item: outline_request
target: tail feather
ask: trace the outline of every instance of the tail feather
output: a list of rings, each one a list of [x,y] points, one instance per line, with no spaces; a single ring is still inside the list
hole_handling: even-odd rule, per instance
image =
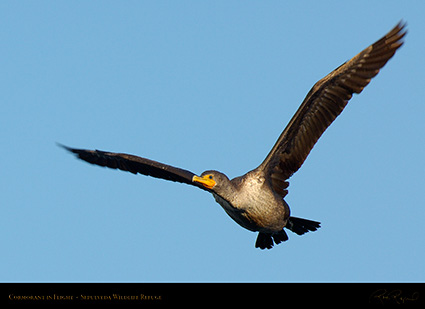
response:
[[[278,244],[280,243],[288,240],[288,236],[284,230],[282,230],[276,233],[272,234],[271,234],[260,232],[259,233],[256,242],[255,246],[256,248],[265,249],[270,249],[272,248],[274,244]]]
[[[299,235],[303,235],[305,233],[309,231],[316,231],[319,227],[320,229],[320,222],[304,219],[296,217],[289,217],[286,227],[287,228],[293,232]]]
[[[271,234],[268,234],[260,232],[257,237],[256,243],[255,246],[256,248],[265,249],[271,249],[273,246],[273,240],[271,236]]]
[[[288,240],[288,237],[285,231],[283,229],[279,232],[271,233],[259,232],[255,245],[256,248],[265,249],[271,249],[274,244],[278,244]],[[316,231],[320,226],[320,222],[294,217],[289,217],[287,225],[284,227],[299,235],[303,235],[305,233],[309,231]]]

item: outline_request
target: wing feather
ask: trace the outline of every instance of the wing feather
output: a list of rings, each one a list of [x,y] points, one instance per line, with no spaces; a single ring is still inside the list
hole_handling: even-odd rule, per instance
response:
[[[273,186],[276,192],[287,192],[286,188],[288,183],[286,180],[300,168],[314,145],[323,133],[342,111],[354,93],[360,93],[371,80],[395,53],[398,48],[403,44],[402,39],[406,33],[404,26],[401,22],[379,40],[365,49],[354,57],[337,68],[314,85],[262,164],[257,169],[262,169],[271,177]]]
[[[133,155],[121,153],[116,153],[97,150],[88,150],[71,148],[60,144],[58,145],[77,155],[78,158],[92,164],[98,165],[104,167],[108,167],[113,169],[117,169],[135,174],[139,173],[139,174],[181,183],[189,184],[208,191],[208,189],[191,180],[195,174],[189,171],[168,165],[155,161]]]

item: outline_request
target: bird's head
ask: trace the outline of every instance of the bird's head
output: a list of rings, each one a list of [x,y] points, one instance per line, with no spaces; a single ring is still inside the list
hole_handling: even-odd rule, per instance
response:
[[[192,181],[201,184],[206,188],[217,192],[221,188],[227,186],[228,186],[229,182],[230,182],[227,176],[217,171],[210,170],[202,173],[201,176],[193,176]]]

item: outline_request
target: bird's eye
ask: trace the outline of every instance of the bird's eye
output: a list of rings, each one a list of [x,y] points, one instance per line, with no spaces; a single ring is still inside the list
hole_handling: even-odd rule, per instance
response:
[[[213,176],[211,175],[209,175],[209,179],[213,179]]]

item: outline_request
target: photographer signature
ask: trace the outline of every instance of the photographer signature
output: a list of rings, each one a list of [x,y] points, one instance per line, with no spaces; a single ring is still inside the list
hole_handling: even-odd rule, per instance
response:
[[[374,302],[378,301],[382,304],[387,303],[404,304],[408,302],[418,301],[419,297],[419,293],[418,292],[414,292],[408,296],[404,295],[402,290],[393,289],[395,290],[378,289],[370,295],[369,301]]]

